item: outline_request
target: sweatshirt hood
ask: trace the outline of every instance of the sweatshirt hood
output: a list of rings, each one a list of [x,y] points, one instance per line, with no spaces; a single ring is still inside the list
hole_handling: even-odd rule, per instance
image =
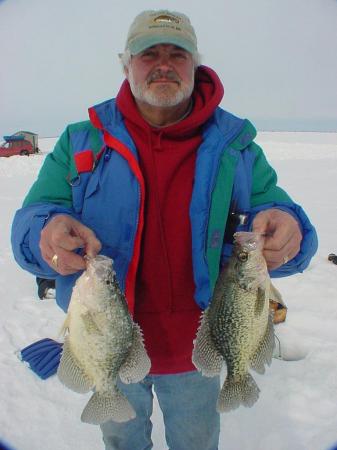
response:
[[[196,72],[194,89],[192,94],[193,106],[191,113],[184,119],[177,123],[159,128],[163,133],[172,137],[177,134],[181,135],[192,132],[206,122],[214,112],[223,98],[224,91],[222,83],[216,73],[208,67],[204,66],[199,66]],[[129,82],[125,79],[116,98],[117,106],[125,118],[141,129],[148,131],[158,129],[149,124],[140,114],[130,88]]]

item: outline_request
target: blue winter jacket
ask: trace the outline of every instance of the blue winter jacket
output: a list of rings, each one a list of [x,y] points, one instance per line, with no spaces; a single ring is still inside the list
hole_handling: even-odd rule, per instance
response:
[[[42,259],[39,247],[40,232],[49,219],[56,214],[68,214],[93,229],[103,246],[102,253],[114,259],[114,265],[121,288],[125,291],[131,309],[133,309],[135,279],[139,255],[144,197],[142,186],[142,176],[138,163],[137,150],[125,126],[121,115],[113,98],[89,110],[91,120],[68,126],[53,151],[46,158],[37,180],[30,190],[23,207],[16,212],[12,228],[12,245],[15,258],[21,267],[39,277],[56,278],[57,301],[62,309],[67,310],[73,285],[79,273],[68,276],[60,276]],[[285,265],[271,272],[271,277],[280,277],[303,271],[308,265],[317,248],[317,236],[315,230],[302,208],[294,203],[290,198],[277,184],[276,174],[266,160],[262,150],[254,142],[256,131],[249,121],[240,119],[218,107],[211,118],[204,126],[202,143],[197,152],[194,186],[190,208],[193,266],[195,285],[195,300],[203,310],[209,303],[220,268],[231,253],[232,243],[225,237],[227,219],[231,209],[250,214],[246,229],[250,228],[256,213],[269,208],[279,208],[292,214],[300,224],[303,235],[300,253]]]

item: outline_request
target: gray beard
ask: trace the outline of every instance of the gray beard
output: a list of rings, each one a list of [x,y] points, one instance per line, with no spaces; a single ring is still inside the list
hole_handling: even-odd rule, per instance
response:
[[[162,95],[158,94],[147,89],[147,84],[136,84],[133,77],[132,70],[129,70],[129,74],[128,79],[133,96],[138,100],[146,103],[152,106],[159,107],[172,107],[177,105],[181,103],[185,100],[191,97],[194,87],[194,73],[190,84],[182,83],[180,85],[180,89],[175,94],[171,94],[165,95],[163,92]]]

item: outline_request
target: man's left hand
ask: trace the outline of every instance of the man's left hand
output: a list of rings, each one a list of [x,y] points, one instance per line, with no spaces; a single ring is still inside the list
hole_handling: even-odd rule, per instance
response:
[[[253,231],[258,232],[265,235],[263,253],[267,263],[268,269],[271,270],[278,268],[296,256],[299,251],[302,238],[302,234],[298,223],[293,216],[279,209],[268,209],[257,214],[253,222]]]

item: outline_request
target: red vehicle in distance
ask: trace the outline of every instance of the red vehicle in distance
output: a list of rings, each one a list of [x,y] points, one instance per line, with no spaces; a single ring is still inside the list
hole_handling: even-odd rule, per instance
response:
[[[28,156],[31,154],[37,153],[39,150],[37,145],[38,139],[37,134],[29,132],[24,131],[20,131],[10,136],[4,136],[5,142],[1,144],[0,149],[0,157],[9,157],[15,155]]]

